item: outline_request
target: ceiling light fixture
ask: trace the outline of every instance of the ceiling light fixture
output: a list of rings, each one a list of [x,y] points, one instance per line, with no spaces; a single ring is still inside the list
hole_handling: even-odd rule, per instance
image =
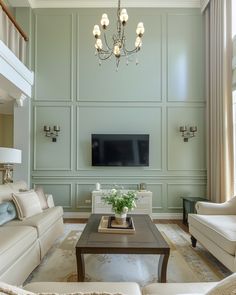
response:
[[[135,42],[135,48],[132,50],[128,50],[126,47],[125,26],[128,20],[128,15],[126,9],[120,9],[120,0],[118,0],[117,19],[117,31],[112,37],[112,46],[108,44],[106,34],[106,30],[109,24],[109,20],[107,14],[103,13],[101,20],[101,24],[103,31],[104,36],[105,48],[104,49],[103,43],[101,39],[101,31],[99,25],[95,25],[93,30],[93,34],[96,40],[95,45],[96,50],[95,55],[97,55],[99,60],[99,65],[101,65],[102,60],[108,60],[113,54],[116,59],[116,69],[118,70],[119,63],[121,57],[126,57],[126,64],[128,65],[129,62],[128,57],[133,54],[138,52],[142,45],[142,37],[145,31],[143,23],[139,22],[137,26],[136,33],[137,34]],[[136,65],[138,64],[138,60],[136,57]]]

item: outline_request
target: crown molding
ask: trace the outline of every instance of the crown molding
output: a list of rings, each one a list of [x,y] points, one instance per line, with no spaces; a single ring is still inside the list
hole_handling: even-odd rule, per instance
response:
[[[9,2],[10,6],[15,7],[30,7],[31,5],[29,1],[30,0],[20,0],[22,1],[16,0],[8,0],[8,4]]]
[[[20,7],[25,6],[35,8],[92,8],[117,7],[117,0],[20,0],[22,1],[16,0],[9,0],[10,4],[14,7]],[[200,0],[134,0],[122,0],[122,7],[151,8],[201,8]]]

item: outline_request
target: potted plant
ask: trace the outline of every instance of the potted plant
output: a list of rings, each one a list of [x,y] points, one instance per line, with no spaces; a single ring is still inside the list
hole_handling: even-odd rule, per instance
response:
[[[114,211],[115,215],[116,222],[119,224],[124,224],[126,221],[127,213],[129,210],[133,210],[136,206],[137,195],[136,195],[135,191],[126,191],[114,188],[112,189],[103,195],[102,199],[103,201],[108,204],[112,206],[112,210]]]

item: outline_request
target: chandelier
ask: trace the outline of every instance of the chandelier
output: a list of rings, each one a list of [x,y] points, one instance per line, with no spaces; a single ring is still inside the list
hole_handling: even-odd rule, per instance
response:
[[[136,35],[135,45],[134,49],[130,50],[126,49],[126,45],[125,26],[128,20],[128,15],[126,9],[120,9],[120,0],[118,0],[117,19],[117,31],[112,37],[112,41],[109,45],[106,34],[106,30],[109,24],[109,20],[107,14],[103,13],[101,20],[101,25],[103,30],[104,40],[104,45],[101,39],[101,31],[99,25],[95,25],[93,30],[93,34],[96,40],[95,45],[96,50],[95,55],[97,55],[99,60],[99,65],[101,65],[101,62],[110,58],[114,55],[116,59],[116,69],[118,70],[121,56],[126,58],[126,63],[128,66],[129,60],[129,56],[139,51],[142,45],[142,37],[145,31],[143,23],[141,22],[138,23],[136,31],[137,37]],[[139,63],[136,57],[136,65]]]

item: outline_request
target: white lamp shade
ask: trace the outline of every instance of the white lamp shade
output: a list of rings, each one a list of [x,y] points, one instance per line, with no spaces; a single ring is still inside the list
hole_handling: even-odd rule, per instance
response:
[[[8,148],[0,147],[0,163],[4,164],[8,164],[21,163],[21,150],[10,148]]]

